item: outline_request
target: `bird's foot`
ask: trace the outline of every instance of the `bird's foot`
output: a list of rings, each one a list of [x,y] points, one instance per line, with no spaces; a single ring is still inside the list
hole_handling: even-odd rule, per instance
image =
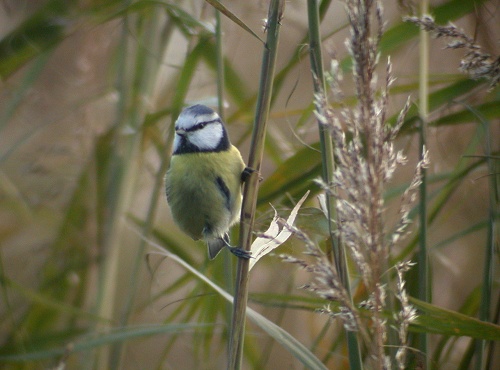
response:
[[[241,180],[242,182],[246,182],[252,173],[257,172],[259,175],[259,182],[263,180],[263,179],[260,175],[260,174],[256,169],[249,167],[245,167],[245,168],[241,174]]]
[[[231,253],[232,253],[239,258],[246,259],[253,258],[250,252],[240,248],[231,246],[228,245],[227,247]]]

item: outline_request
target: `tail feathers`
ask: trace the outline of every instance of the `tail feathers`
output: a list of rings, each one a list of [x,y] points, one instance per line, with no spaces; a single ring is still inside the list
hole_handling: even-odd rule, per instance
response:
[[[224,237],[221,237],[214,239],[207,240],[208,250],[209,259],[212,260],[217,256],[222,249],[228,245],[229,245],[228,237],[227,233]]]

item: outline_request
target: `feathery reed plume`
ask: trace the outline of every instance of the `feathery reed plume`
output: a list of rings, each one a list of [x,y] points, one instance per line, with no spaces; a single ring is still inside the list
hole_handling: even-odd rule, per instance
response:
[[[465,54],[461,61],[459,70],[467,74],[473,79],[479,79],[484,78],[489,81],[490,88],[495,87],[500,81],[500,56],[493,57],[489,54],[483,51],[480,45],[476,44],[474,40],[467,35],[450,22],[447,26],[441,26],[436,24],[432,16],[425,15],[420,18],[416,17],[405,17],[403,20],[416,24],[426,31],[431,33],[436,38],[440,38],[445,37],[451,39],[445,48],[456,49],[465,49]]]
[[[348,293],[343,285],[339,276],[328,257],[320,250],[316,244],[312,242],[306,234],[292,225],[285,223],[285,227],[292,231],[296,237],[304,243],[306,250],[305,254],[312,256],[315,260],[314,264],[303,259],[297,258],[284,254],[280,255],[284,262],[293,263],[298,265],[307,271],[315,275],[314,281],[300,287],[303,289],[313,292],[325,300],[335,302],[339,304],[338,312],[331,311],[329,305],[322,309],[318,312],[326,313],[333,317],[340,318],[346,330],[356,331],[360,328],[359,321],[359,316],[356,308],[352,304]],[[361,334],[367,338],[366,333]]]
[[[336,301],[339,305],[338,312],[331,312],[330,305],[320,311],[342,319],[344,326],[349,330],[359,332],[369,351],[370,368],[389,369],[394,360],[400,368],[404,366],[407,342],[406,338],[408,325],[416,316],[416,312],[408,302],[402,273],[412,265],[408,262],[401,262],[396,265],[398,277],[394,294],[390,289],[388,273],[390,249],[405,236],[409,222],[408,215],[421,179],[421,169],[428,164],[428,156],[418,163],[415,175],[401,202],[400,219],[391,235],[387,235],[383,195],[386,183],[391,180],[397,167],[407,162],[402,152],[394,149],[394,141],[402,125],[410,102],[404,106],[395,125],[391,126],[386,123],[390,86],[394,83],[390,58],[387,62],[383,86],[378,88],[376,69],[379,59],[378,47],[383,31],[382,10],[381,3],[370,0],[345,0],[352,36],[345,42],[353,62],[352,70],[358,104],[353,108],[343,108],[338,112],[334,112],[329,105],[324,92],[315,95],[316,115],[318,120],[330,130],[335,148],[335,158],[337,166],[329,183],[320,180],[316,181],[322,188],[336,199],[338,235],[342,244],[349,252],[369,293],[369,298],[359,305],[369,313],[361,315],[359,309],[351,302],[334,266],[314,244],[299,230],[294,231],[306,244],[306,253],[316,258],[314,265],[299,259],[289,257],[284,260],[298,264],[315,275],[314,282],[304,287],[329,301]],[[394,323],[398,325],[397,334],[401,347],[392,360],[385,352],[390,324],[384,312],[391,308],[389,300],[400,301],[401,311],[393,315]],[[333,70],[327,77],[334,98],[342,96],[339,86],[338,63],[335,59],[332,63]]]
[[[409,302],[407,293],[405,289],[405,281],[403,277],[404,273],[408,271],[415,263],[407,262],[400,262],[396,263],[397,280],[396,297],[400,302],[401,308],[399,312],[394,314],[394,319],[398,333],[400,345],[396,354],[396,362],[399,369],[404,370],[406,367],[407,339],[408,328],[410,323],[417,317],[416,310]]]

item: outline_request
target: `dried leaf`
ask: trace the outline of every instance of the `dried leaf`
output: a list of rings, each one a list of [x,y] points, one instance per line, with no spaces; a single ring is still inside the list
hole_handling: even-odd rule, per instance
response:
[[[252,257],[250,261],[249,268],[251,270],[258,260],[278,247],[286,241],[292,233],[291,228],[283,227],[279,221],[280,219],[275,209],[275,214],[267,231],[263,235],[256,238],[252,244],[251,249]],[[289,225],[293,225],[299,210],[305,200],[309,194],[309,190],[293,208],[286,222]]]

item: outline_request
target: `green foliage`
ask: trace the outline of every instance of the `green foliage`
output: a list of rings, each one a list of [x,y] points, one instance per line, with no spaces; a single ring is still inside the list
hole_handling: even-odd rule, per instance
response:
[[[193,368],[225,368],[231,318],[235,263],[226,255],[208,264],[204,248],[180,233],[169,218],[163,191],[163,175],[168,166],[172,137],[171,124],[185,105],[199,100],[216,102],[217,42],[212,19],[217,8],[222,17],[223,50],[226,115],[232,140],[247,153],[259,87],[254,71],[260,71],[266,36],[259,23],[268,13],[257,6],[249,16],[234,2],[207,1],[204,5],[181,2],[112,0],[74,1],[48,0],[0,36],[0,72],[3,90],[0,107],[0,367],[8,369],[54,368],[62,363],[68,368],[162,368],[186,357]],[[468,253],[484,255],[487,247],[491,261],[498,266],[499,172],[498,124],[500,109],[498,88],[488,91],[488,81],[474,81],[457,73],[458,60],[453,60],[437,75],[430,75],[429,116],[432,167],[428,175],[428,217],[432,283],[436,296],[454,297],[447,308],[410,298],[420,317],[409,327],[410,333],[426,333],[440,336],[429,355],[435,368],[452,361],[466,368],[479,352],[473,340],[499,341],[500,326],[477,319],[480,307],[495,305],[497,281],[488,292],[481,292],[482,264],[478,265],[470,292],[458,292],[453,279],[468,273],[459,246],[472,245]],[[289,28],[294,4],[289,3],[281,23],[285,39],[278,53],[276,76],[270,98],[270,116],[258,194],[255,233],[266,230],[272,204],[283,218],[308,189],[312,192],[295,225],[325,250],[329,244],[328,223],[314,199],[322,191],[314,181],[322,175],[322,158],[313,109],[313,91],[306,46],[308,27],[305,12],[294,13],[304,27]],[[317,312],[327,302],[294,288],[304,284],[302,272],[268,255],[251,272],[247,327],[242,362],[249,368],[275,368],[275,363],[314,368],[347,368],[345,338],[342,326]],[[335,1],[321,1],[318,7],[325,67],[333,44],[345,76],[351,73],[351,63],[342,46],[345,35],[346,14],[333,12]],[[419,28],[401,21],[401,15],[389,21],[380,45],[382,56],[391,55],[396,70],[404,70],[405,53],[415,45]],[[489,10],[493,1],[447,0],[431,10],[439,24],[469,19],[480,9]],[[389,91],[395,102],[388,123],[396,124],[399,97],[418,96],[418,78],[411,66]],[[413,98],[398,141],[414,163],[419,102]],[[407,241],[391,254],[391,263],[414,258],[419,237],[413,231]],[[402,174],[385,193],[389,208],[397,208],[396,200],[408,185],[409,176]],[[72,81],[71,67],[98,76],[92,88]],[[301,238],[292,238],[278,251],[302,258],[304,250]],[[355,305],[368,297],[359,276],[352,276],[351,291]],[[411,270],[407,275],[407,288],[413,297],[419,286]],[[332,109],[355,104],[355,96],[348,92]],[[20,9],[1,4],[2,20]],[[449,52],[438,45],[432,50],[446,60]],[[458,337],[469,337],[471,344],[465,351]],[[100,37],[111,42],[101,51]],[[417,219],[417,206],[410,213],[410,219]],[[393,312],[383,312],[384,317],[393,321]],[[391,288],[395,280],[392,271],[388,273]],[[446,271],[451,264],[457,276]],[[475,197],[490,192],[486,200]],[[50,148],[51,158],[42,148]],[[51,105],[49,96],[58,102]]]

